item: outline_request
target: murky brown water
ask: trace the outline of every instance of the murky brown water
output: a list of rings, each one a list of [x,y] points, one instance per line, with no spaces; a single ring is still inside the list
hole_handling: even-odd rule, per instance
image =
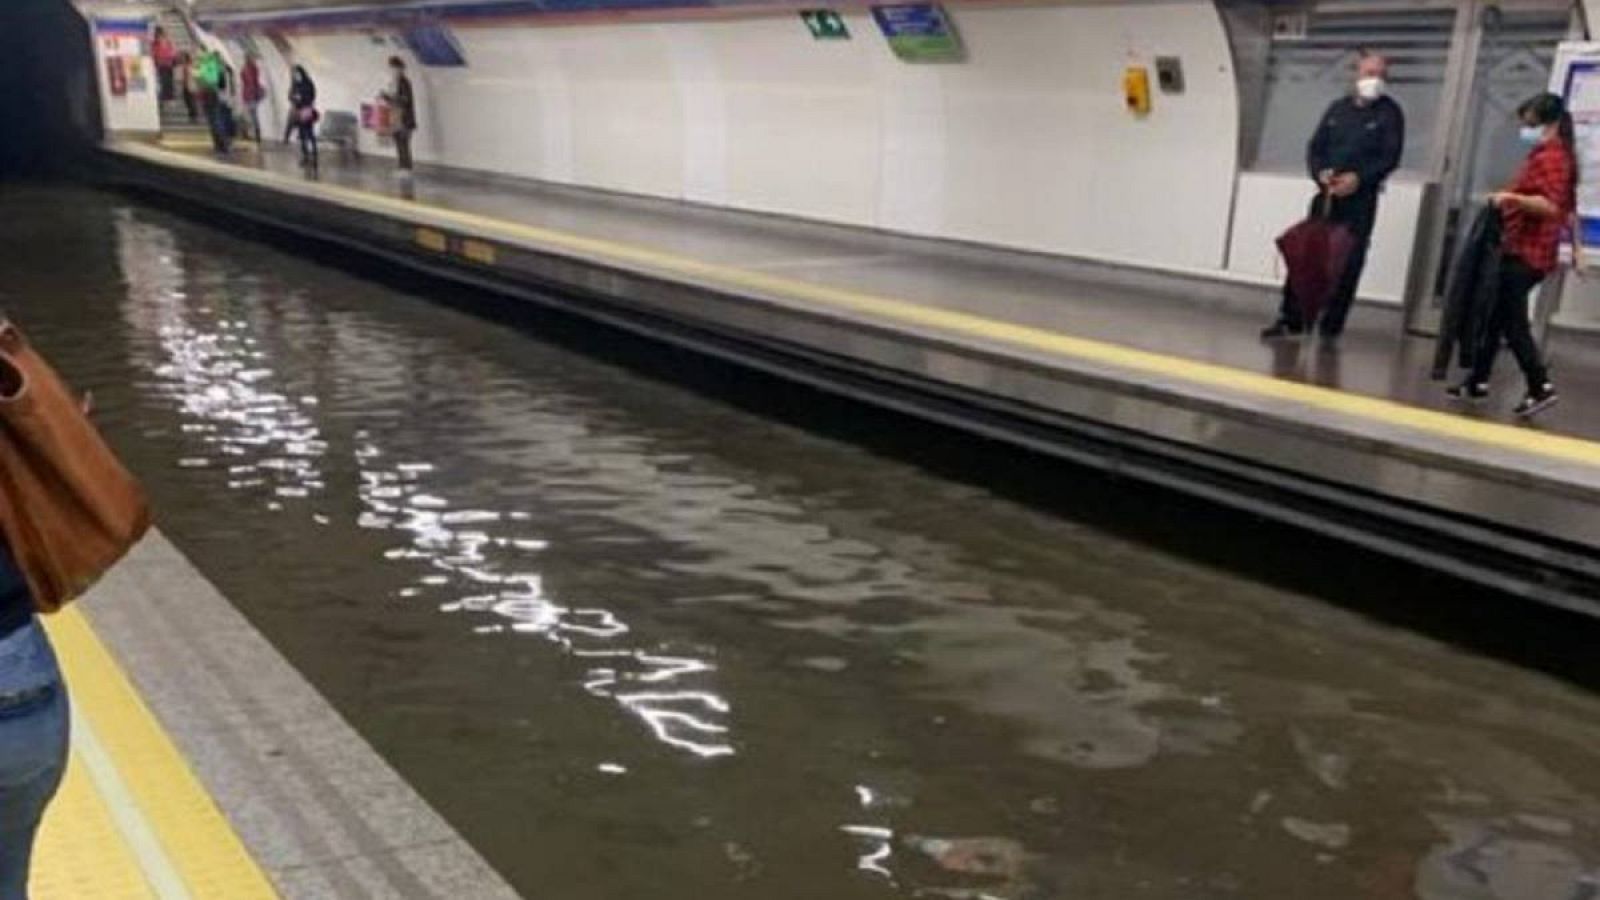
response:
[[[375,745],[526,895],[581,900],[767,898],[1590,898],[1600,894],[1600,696],[1145,545],[1097,526],[1095,510],[1056,516],[743,411],[538,339],[119,198],[79,190],[0,188],[0,299],[78,383],[95,391],[102,421],[156,495],[163,528]]]

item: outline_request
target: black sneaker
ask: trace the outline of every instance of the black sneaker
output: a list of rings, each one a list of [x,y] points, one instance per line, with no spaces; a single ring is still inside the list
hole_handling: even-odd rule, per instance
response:
[[[1467,381],[1447,388],[1446,393],[1451,397],[1458,400],[1464,400],[1477,403],[1486,400],[1490,395],[1489,385]]]
[[[1298,339],[1304,335],[1304,328],[1296,327],[1282,321],[1278,321],[1260,332],[1261,339],[1266,340]]]
[[[1555,405],[1559,400],[1559,396],[1553,384],[1547,382],[1535,391],[1531,392],[1520,401],[1513,411],[1516,416],[1523,418],[1529,418]]]

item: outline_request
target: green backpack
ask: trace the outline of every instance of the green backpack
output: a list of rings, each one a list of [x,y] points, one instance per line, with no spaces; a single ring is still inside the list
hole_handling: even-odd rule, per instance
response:
[[[222,63],[219,55],[214,52],[203,55],[199,60],[196,69],[196,79],[203,86],[212,90],[218,89],[222,80]]]

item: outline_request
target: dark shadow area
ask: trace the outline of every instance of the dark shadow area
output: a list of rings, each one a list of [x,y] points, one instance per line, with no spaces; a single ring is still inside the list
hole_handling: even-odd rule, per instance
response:
[[[72,173],[86,161],[99,136],[100,113],[90,32],[87,23],[66,0],[5,0],[0,3],[0,180],[28,176],[58,176]]]

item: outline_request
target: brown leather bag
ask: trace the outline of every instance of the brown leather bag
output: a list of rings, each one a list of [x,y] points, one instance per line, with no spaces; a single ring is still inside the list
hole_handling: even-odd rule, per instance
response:
[[[79,595],[131,549],[149,528],[149,508],[140,486],[112,452],[88,418],[84,404],[75,398],[60,378],[34,350],[13,323],[0,322],[0,530],[30,588],[36,609],[49,614]]]

